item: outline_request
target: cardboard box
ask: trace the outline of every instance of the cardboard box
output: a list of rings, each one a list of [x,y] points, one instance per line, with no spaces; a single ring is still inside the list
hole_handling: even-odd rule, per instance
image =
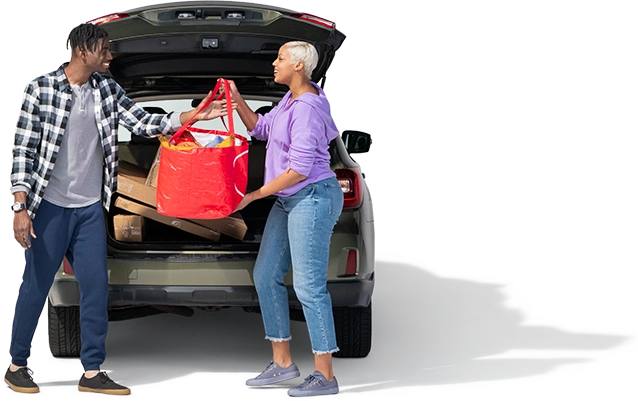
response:
[[[156,209],[156,189],[147,184],[150,173],[136,165],[121,160],[119,163],[118,185],[117,192],[127,197],[143,203]],[[220,219],[186,219],[216,232],[225,234],[234,238],[242,240],[247,232],[247,227],[242,218],[240,213],[235,213],[227,217]]]
[[[144,217],[136,215],[125,215],[122,214],[113,216],[115,240],[129,242],[140,242],[143,240],[145,232]]]
[[[121,160],[118,164],[118,183],[117,192],[127,196],[128,197],[142,202],[155,208],[156,202],[156,189],[146,185],[147,171],[133,164]]]
[[[228,235],[234,238],[243,240],[247,231],[247,227],[240,214],[237,212],[229,216],[221,219],[191,219],[189,220],[218,232]]]
[[[145,181],[146,185],[153,188],[157,188],[157,184],[159,168],[160,153],[163,146],[160,146],[157,151],[155,158],[151,166]]]
[[[160,215],[154,208],[124,197],[118,196],[114,205],[122,209],[145,217],[174,227],[179,229],[213,241],[218,241],[220,237],[220,233],[214,231],[200,225],[187,220]]]

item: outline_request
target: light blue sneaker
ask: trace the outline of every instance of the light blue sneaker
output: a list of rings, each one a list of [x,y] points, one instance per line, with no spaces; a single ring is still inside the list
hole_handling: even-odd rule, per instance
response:
[[[292,363],[289,367],[283,368],[273,361],[271,361],[264,371],[254,378],[249,379],[245,382],[247,386],[261,386],[273,384],[292,379],[300,376],[300,373],[296,364]]]
[[[316,370],[314,373],[305,378],[304,383],[294,388],[288,389],[288,395],[294,397],[315,396],[337,394],[339,390],[338,384],[336,376],[333,381],[328,381],[322,373]]]

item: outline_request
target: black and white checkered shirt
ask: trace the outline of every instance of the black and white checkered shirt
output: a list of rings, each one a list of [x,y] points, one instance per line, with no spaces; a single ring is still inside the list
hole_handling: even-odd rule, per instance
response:
[[[11,177],[12,193],[24,190],[27,194],[27,209],[30,216],[34,217],[42,199],[62,141],[71,108],[72,90],[64,72],[67,62],[57,70],[37,78],[28,84],[24,92],[22,105],[16,129]],[[96,107],[95,116],[97,127],[102,139],[104,162],[102,202],[104,207],[108,210],[113,192],[117,189],[118,157],[118,125],[121,124],[134,134],[146,137],[153,137],[161,134],[168,135],[177,129],[171,125],[171,114],[150,114],[126,96],[125,92],[113,79],[98,73],[93,73],[90,78]]]

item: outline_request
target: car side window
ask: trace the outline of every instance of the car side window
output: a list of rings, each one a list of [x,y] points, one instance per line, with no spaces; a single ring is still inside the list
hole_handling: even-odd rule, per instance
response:
[[[187,111],[192,109],[191,99],[178,99],[176,100],[167,100],[145,101],[137,102],[138,106],[145,108],[148,112],[159,112],[164,111],[167,113],[172,111],[179,112]],[[199,121],[194,126],[198,128],[223,131],[227,131],[228,123],[227,116],[223,120],[219,118],[207,121]],[[250,139],[246,128],[243,124],[237,112],[234,110],[233,118],[235,129],[235,133]],[[272,107],[272,103],[267,101],[259,100],[247,100],[248,105],[255,111],[268,109],[266,107]],[[127,142],[131,140],[132,133],[124,127],[120,125],[118,131],[118,140],[121,142]],[[224,125],[225,121],[226,127]]]

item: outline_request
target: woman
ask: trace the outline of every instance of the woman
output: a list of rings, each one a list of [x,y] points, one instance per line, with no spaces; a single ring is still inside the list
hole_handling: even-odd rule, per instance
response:
[[[264,185],[255,191],[247,194],[238,206],[239,211],[253,201],[272,195],[278,197],[268,217],[254,272],[254,279],[259,299],[267,339],[271,341],[274,358],[262,373],[246,382],[250,386],[260,386],[272,384],[298,377],[300,373],[291,356],[289,343],[291,339],[288,298],[283,279],[292,264],[294,289],[302,305],[310,336],[314,359],[315,371],[300,385],[287,391],[290,396],[312,396],[338,393],[338,384],[332,369],[332,353],[338,351],[333,320],[331,297],[326,287],[330,237],[342,210],[343,194],[334,172],[330,168],[329,144],[339,133],[330,115],[330,105],[322,89],[309,80],[318,60],[317,50],[309,43],[296,41],[283,44],[274,63],[274,81],[288,86],[289,90],[279,104],[263,116],[253,112],[239,93],[234,83],[229,80],[229,87],[239,115],[251,135],[260,140],[267,140]]]

